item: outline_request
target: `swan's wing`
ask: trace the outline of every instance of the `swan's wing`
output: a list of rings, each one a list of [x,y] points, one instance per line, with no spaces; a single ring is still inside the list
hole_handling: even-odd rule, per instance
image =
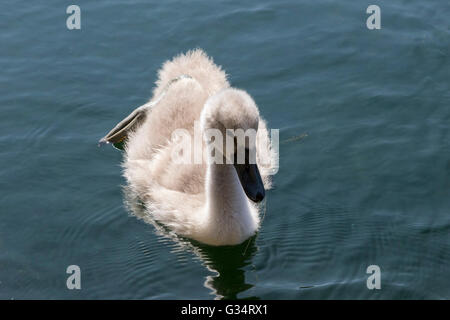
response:
[[[129,115],[115,126],[106,136],[99,140],[99,144],[108,143],[112,143],[117,146],[124,142],[128,134],[138,126],[142,124],[149,112],[151,111],[152,107],[159,103],[166,94],[170,86],[174,83],[180,80],[185,79],[193,79],[188,75],[181,75],[169,81],[163,89],[162,93],[155,99],[153,99],[149,102],[141,106],[136,109]]]
[[[99,144],[107,143],[120,144],[126,139],[127,135],[144,121],[146,117],[148,112],[150,112],[148,105],[144,105],[136,109],[124,119],[117,124],[107,135],[100,139]]]

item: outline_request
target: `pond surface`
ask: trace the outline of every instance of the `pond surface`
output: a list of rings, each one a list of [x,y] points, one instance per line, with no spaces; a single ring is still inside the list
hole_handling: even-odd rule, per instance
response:
[[[230,298],[295,299],[450,299],[450,41],[449,20],[450,4],[447,0],[425,1],[376,1],[381,9],[381,30],[368,30],[366,8],[372,3],[364,1],[246,1],[244,6],[241,1],[74,1],[81,9],[81,30],[66,29],[66,8],[73,2],[55,1],[2,1],[0,5],[0,188],[0,299],[199,299]],[[160,64],[175,55],[200,46],[228,72],[231,85],[247,90],[254,98],[270,128],[280,129],[280,170],[274,177],[275,188],[267,193],[261,231],[253,238],[237,247],[214,248],[167,236],[163,230],[137,218],[143,208],[127,201],[120,165],[123,153],[109,146],[99,148],[96,142],[133,109],[149,100]],[[78,265],[81,269],[81,290],[67,290],[67,266]],[[381,268],[381,290],[369,290],[366,285],[370,264]]]

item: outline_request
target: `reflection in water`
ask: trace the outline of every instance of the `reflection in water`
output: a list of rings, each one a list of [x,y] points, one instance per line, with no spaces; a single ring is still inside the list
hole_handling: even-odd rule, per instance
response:
[[[239,293],[243,292],[249,289],[254,285],[245,282],[245,267],[250,264],[254,255],[257,250],[255,243],[256,236],[252,237],[240,245],[216,247],[203,244],[196,241],[184,238],[179,236],[154,220],[145,207],[128,187],[124,187],[125,206],[137,217],[154,226],[158,235],[173,240],[177,247],[177,250],[190,251],[194,253],[200,260],[205,267],[214,274],[206,277],[204,284],[205,287],[211,290],[216,299],[237,299]],[[257,299],[257,297],[248,297],[248,299]]]
[[[206,246],[202,244],[198,245],[199,251],[198,253],[204,264],[209,270],[217,274],[213,276],[207,276],[204,285],[213,291],[217,298],[232,299],[237,299],[238,294],[251,288],[254,285],[246,283],[245,278],[245,271],[244,267],[251,263],[251,259],[256,251],[255,241],[256,235],[246,241],[242,244],[237,246],[217,247]]]

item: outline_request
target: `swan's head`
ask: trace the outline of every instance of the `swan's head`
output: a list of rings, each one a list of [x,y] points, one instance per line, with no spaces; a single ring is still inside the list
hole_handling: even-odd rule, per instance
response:
[[[201,127],[206,141],[216,161],[224,161],[222,163],[233,164],[242,186],[248,198],[255,202],[259,202],[264,199],[265,193],[264,186],[256,162],[256,135],[260,118],[258,108],[252,98],[244,91],[232,88],[228,88],[210,97],[206,102],[201,115]],[[218,136],[222,138],[221,141],[217,141]]]

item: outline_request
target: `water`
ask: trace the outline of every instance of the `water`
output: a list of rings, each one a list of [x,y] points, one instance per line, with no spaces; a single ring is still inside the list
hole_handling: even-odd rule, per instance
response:
[[[366,25],[368,1],[247,1],[245,8],[240,1],[190,1],[75,1],[81,8],[82,30],[66,30],[66,8],[73,2],[55,1],[3,1],[0,5],[0,160],[0,299],[80,299],[173,299],[253,298],[270,299],[450,299],[450,112],[449,1],[380,1],[382,30],[367,30]],[[180,239],[172,239],[136,216],[142,208],[126,201],[120,169],[121,152],[110,147],[97,148],[97,140],[129,112],[149,99],[157,71],[164,60],[194,47],[204,48],[229,74],[232,85],[246,89],[254,97],[271,128],[280,128],[280,170],[274,179],[275,188],[268,193],[261,233],[239,247],[213,248]],[[66,267],[73,264],[81,266],[81,290],[66,289]],[[373,263],[381,268],[381,290],[368,290],[366,268]]]

